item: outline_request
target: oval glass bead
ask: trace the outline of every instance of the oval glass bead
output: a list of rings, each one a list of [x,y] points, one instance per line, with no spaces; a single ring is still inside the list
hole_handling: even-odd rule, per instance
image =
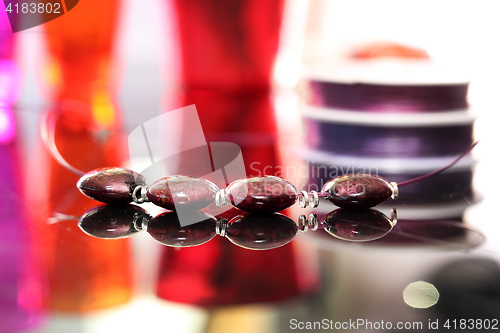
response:
[[[117,167],[112,167],[110,168],[102,168],[96,169],[82,176],[77,183],[77,186],[82,193],[88,197],[101,202],[111,204],[124,204],[132,202],[132,192],[137,185],[145,185],[145,180],[143,176],[131,170]]]
[[[293,205],[297,200],[297,191],[294,185],[285,180],[278,177],[270,176],[255,177],[237,180],[229,185],[226,190],[227,196],[231,204],[241,210],[250,213],[258,214],[263,213],[272,213],[281,211]]]
[[[159,215],[150,221],[147,226],[147,231],[153,239],[164,245],[175,247],[188,247],[200,245],[205,243],[212,239],[216,234],[215,228],[216,220],[213,216],[197,211],[192,211],[192,218],[199,222],[182,227],[176,212],[169,212]],[[187,218],[184,214],[181,218]]]
[[[215,195],[219,189],[216,185],[209,181],[204,179],[185,176],[173,176],[160,179],[148,187],[147,194],[149,201],[159,206],[173,211],[185,208],[191,210],[199,210],[207,207],[211,204],[215,202]]]
[[[392,230],[394,224],[386,215],[379,211],[373,209],[355,210],[348,210],[340,208],[327,214],[321,223],[325,225],[325,231],[336,238],[347,241],[358,241],[358,242],[375,240],[385,236]]]
[[[230,221],[227,226],[225,236],[234,244],[247,249],[258,250],[267,250],[283,246],[293,240],[297,233],[298,228],[295,222],[284,215],[275,213],[268,215],[256,215],[248,214],[237,216]]]
[[[394,189],[392,185],[384,179],[378,176],[370,174],[355,174],[336,177],[328,181],[323,187],[322,192],[328,192],[329,195],[326,199],[339,207],[352,209],[357,208],[368,208],[376,206],[388,200],[393,194]]]
[[[89,235],[97,238],[112,239],[116,239],[128,237],[138,232],[142,225],[143,221],[148,221],[151,217],[147,212],[139,206],[133,205],[118,206],[112,205],[105,205],[92,208],[83,214],[79,220],[78,224],[82,231]]]

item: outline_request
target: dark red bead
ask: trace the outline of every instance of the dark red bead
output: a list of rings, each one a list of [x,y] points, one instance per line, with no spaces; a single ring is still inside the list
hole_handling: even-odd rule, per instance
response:
[[[151,237],[160,243],[168,246],[177,247],[187,247],[200,245],[207,242],[213,238],[216,234],[215,228],[216,220],[213,216],[197,211],[194,211],[189,213],[196,223],[182,227],[176,212],[168,212],[157,216],[148,223],[147,230]],[[182,218],[188,218],[183,213]]]
[[[284,245],[292,241],[297,233],[297,226],[295,222],[286,216],[280,214],[258,215],[246,214],[235,217],[228,223],[226,231],[226,237],[234,244],[244,248],[256,250],[264,250],[276,248]]]
[[[137,185],[145,185],[145,180],[143,176],[133,171],[127,169],[116,167],[112,167],[110,168],[104,168],[96,169],[82,176],[76,185],[83,194],[93,199],[104,203],[113,204],[124,204],[132,202],[132,192]]]
[[[297,190],[292,184],[285,180],[274,176],[265,176],[238,180],[230,184],[226,189],[227,195],[232,205],[243,211],[250,213],[272,213],[281,211],[293,205],[297,200]]]
[[[371,209],[354,210],[338,209],[326,215],[322,222],[325,224],[325,230],[331,235],[339,239],[350,241],[371,241],[383,237],[392,230],[393,224],[391,220],[385,215],[379,211]]]
[[[355,174],[336,177],[328,181],[323,187],[322,192],[327,192],[331,195],[325,198],[337,206],[344,208],[368,208],[376,206],[388,200],[393,195],[393,188],[389,182],[378,176],[370,174]]]
[[[208,180],[183,176],[173,176],[160,179],[147,188],[147,196],[150,202],[170,210],[176,210],[182,208],[186,208],[192,210],[199,210],[204,208],[215,202],[215,195],[218,190],[217,186]]]
[[[112,205],[101,206],[95,207],[87,211],[79,220],[78,225],[84,232],[93,237],[109,239],[116,239],[130,236],[138,231],[134,226],[134,220],[139,229],[145,219],[146,220],[151,218],[147,212],[139,206],[133,205],[118,206]]]

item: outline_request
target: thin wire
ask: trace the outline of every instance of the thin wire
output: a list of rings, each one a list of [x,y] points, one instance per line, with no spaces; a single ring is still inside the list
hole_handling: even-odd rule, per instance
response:
[[[54,112],[49,111],[42,117],[41,126],[40,130],[41,132],[42,141],[53,158],[61,165],[70,171],[78,175],[79,176],[83,176],[85,173],[68,163],[59,152],[55,143],[55,139],[54,135],[55,131],[55,123],[57,118],[55,117]]]
[[[451,163],[448,165],[444,167],[424,175],[403,182],[397,183],[398,187],[399,187],[411,184],[419,181],[426,178],[440,173],[448,169],[454,165],[458,162],[465,156],[470,153],[473,148],[480,142],[478,141],[477,141],[470,146],[467,150],[458,157]]]

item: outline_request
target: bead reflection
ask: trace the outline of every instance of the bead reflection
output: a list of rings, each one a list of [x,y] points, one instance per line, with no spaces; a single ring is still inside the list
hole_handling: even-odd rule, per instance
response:
[[[355,212],[341,212],[348,217],[339,221],[340,216],[334,211],[325,216],[319,225],[320,229],[326,229],[329,233],[319,232],[307,232],[307,237],[314,240],[319,246],[327,248],[338,246],[337,240],[353,241],[367,245],[407,248],[429,248],[442,251],[470,250],[479,246],[485,241],[485,235],[463,224],[461,216],[445,219],[424,219],[420,220],[398,219],[396,224],[396,211],[392,210],[393,215],[389,220],[392,224],[392,229],[384,219],[383,214],[380,221],[381,225],[376,224],[377,218],[372,222],[355,216],[364,214],[361,211]],[[370,242],[355,239],[364,236],[365,240],[373,240]],[[368,210],[364,213],[371,219]],[[303,224],[308,222],[304,215]],[[408,215],[407,210],[403,214]],[[363,225],[358,225],[364,221]]]
[[[276,213],[267,215],[254,215],[248,214],[240,215],[232,219],[227,225],[225,232],[225,236],[234,244],[247,249],[258,250],[262,250],[273,249],[284,245],[293,240],[298,230],[297,226],[293,220],[281,214]]]
[[[216,220],[213,216],[198,211],[189,213],[195,221],[200,221],[186,226],[181,226],[177,212],[169,212],[158,215],[147,224],[147,231],[153,239],[164,245],[175,247],[189,247],[203,244],[211,240],[216,234],[215,230]],[[183,215],[183,219],[188,218],[187,216]]]
[[[82,231],[89,235],[97,238],[112,239],[116,239],[128,237],[132,235],[140,230],[143,222],[151,219],[150,215],[145,210],[138,206],[134,205],[117,206],[111,205],[104,205],[95,207],[87,211],[79,220],[78,224]]]
[[[357,211],[342,209],[337,209],[326,215],[322,221],[324,229],[331,235],[339,239],[347,241],[359,242],[372,241],[383,237],[388,234],[396,223],[396,210],[393,210],[391,219],[379,211],[374,209],[358,210]]]

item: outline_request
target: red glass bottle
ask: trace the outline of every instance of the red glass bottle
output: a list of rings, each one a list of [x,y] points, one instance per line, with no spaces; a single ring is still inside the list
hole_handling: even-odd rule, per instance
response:
[[[216,237],[206,244],[196,247],[179,249],[163,248],[156,295],[167,300],[198,305],[207,307],[260,302],[272,302],[314,292],[318,285],[318,278],[314,271],[303,272],[303,267],[297,260],[295,245],[291,243],[276,249],[265,251],[254,251],[240,248],[221,237]],[[188,88],[184,92],[184,105],[196,104],[207,142],[233,142],[240,146],[248,176],[261,176],[275,169],[278,164],[276,144],[274,115],[267,84],[262,79],[261,91],[244,90],[227,92],[216,87],[212,90]],[[186,56],[188,64],[184,63],[184,68],[194,61],[192,57]],[[184,164],[194,164],[195,160],[185,160]],[[234,216],[235,211],[226,213],[227,218]],[[187,77],[185,82],[188,87],[191,77]],[[234,87],[226,86],[227,91]]]
[[[182,84],[189,89],[215,90],[223,93],[239,91],[248,92],[268,89],[278,46],[284,0],[174,0],[173,3],[177,22],[181,56],[182,70]]]
[[[247,176],[261,176],[272,172],[279,163],[276,146],[276,124],[270,96],[271,76],[277,50],[284,0],[209,0],[205,1],[185,0],[173,0],[178,28],[181,68],[182,105],[195,104],[207,142],[231,142],[240,145]],[[163,247],[156,295],[167,300],[210,307],[235,304],[276,301],[312,292],[318,287],[317,272],[305,271],[297,259],[293,243],[268,251],[253,251],[240,248],[221,237],[216,237],[208,243],[197,247],[177,249]],[[194,166],[196,159],[181,159],[180,168],[196,172]],[[225,217],[230,218],[236,214],[235,210],[224,213]],[[184,132],[189,135],[189,122],[186,122]]]

